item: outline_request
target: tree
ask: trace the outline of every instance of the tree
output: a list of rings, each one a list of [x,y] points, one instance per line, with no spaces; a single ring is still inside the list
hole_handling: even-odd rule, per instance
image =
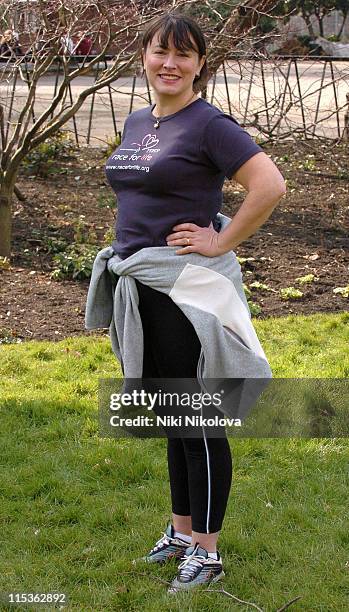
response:
[[[349,1],[347,0],[336,0],[335,4],[335,8],[342,13],[342,17],[343,17],[341,25],[339,30],[336,34],[338,41],[341,38],[346,20],[349,12]]]
[[[9,257],[11,238],[11,207],[14,190],[21,198],[19,190],[15,186],[19,168],[26,156],[45,140],[56,133],[80,108],[88,96],[109,84],[124,73],[134,64],[137,53],[135,45],[140,25],[156,14],[156,10],[152,9],[149,13],[139,13],[131,2],[128,12],[124,10],[124,4],[120,2],[77,0],[46,1],[40,0],[22,2],[18,0],[6,3],[6,9],[3,13],[2,22],[10,28],[17,11],[27,11],[30,16],[30,23],[37,23],[36,29],[28,29],[28,20],[22,20],[17,28],[21,39],[27,39],[25,55],[6,57],[6,71],[2,72],[2,88],[10,75],[20,75],[21,79],[28,84],[28,92],[18,112],[16,120],[10,125],[6,123],[6,100],[0,102],[0,255]],[[58,57],[63,67],[63,78],[53,99],[41,114],[33,120],[33,112],[39,79],[47,74]],[[70,103],[68,94],[70,85],[73,80],[89,73],[106,55],[117,40],[117,48],[114,59],[98,77],[93,85],[87,87]],[[94,45],[98,44],[99,50],[94,57],[87,56],[77,65],[73,63],[65,40],[77,38],[79,31],[81,39],[88,32]],[[24,68],[28,59],[33,65],[30,79]]]
[[[290,16],[298,14],[302,16],[307,26],[311,38],[315,41],[316,35],[313,25],[312,16],[316,18],[318,22],[320,36],[324,37],[324,28],[323,23],[325,17],[335,10],[339,11],[342,15],[343,19],[339,30],[336,34],[337,39],[339,40],[343,32],[344,25],[349,11],[349,0],[318,0],[316,3],[311,0],[287,0],[278,3],[280,12],[285,15],[285,20],[288,20]]]
[[[318,22],[320,36],[324,37],[324,31],[323,22],[324,18],[334,10],[335,10],[335,5],[337,3],[333,0],[322,0],[314,4],[314,14]]]
[[[195,18],[206,19],[210,23],[211,27],[220,26],[222,20],[228,18],[234,8],[240,4],[241,4],[240,0],[232,0],[226,1],[216,0],[212,0],[208,2],[203,1],[188,8],[188,12]]]
[[[28,83],[28,91],[13,123],[7,123],[7,103],[0,100],[0,257],[10,257],[13,193],[24,199],[16,185],[19,168],[26,156],[45,140],[55,134],[80,108],[88,96],[113,82],[137,63],[138,59],[137,39],[139,32],[150,19],[166,10],[185,10],[203,3],[196,0],[145,0],[141,1],[107,0],[0,0],[3,28],[12,26],[16,10],[30,12],[31,22],[37,24],[36,28],[29,28],[26,20],[20,22],[22,28],[15,26],[22,39],[28,38],[24,55],[18,57],[12,53],[7,59],[7,73],[3,70],[1,86],[11,75],[16,78],[19,73],[22,80]],[[275,6],[275,0],[251,0],[234,7],[225,17],[221,16],[212,30],[203,13],[198,13],[208,37],[211,74],[217,70],[231,50],[247,32],[255,33],[260,17]],[[58,56],[63,66],[63,77],[53,99],[39,117],[34,117],[34,107],[39,79],[46,75]],[[72,81],[89,73],[108,53],[114,47],[114,58],[103,72],[98,75],[93,85],[88,86],[70,101],[69,95]],[[99,50],[95,56],[85,56],[77,65],[72,62],[71,51],[71,39],[83,38],[87,33]],[[28,59],[33,63],[32,73],[29,81],[24,66]]]
[[[263,36],[260,29],[261,22],[266,16],[272,17],[274,9],[278,6],[278,0],[246,0],[246,1],[233,6],[231,11],[226,18],[221,21],[211,34],[210,39],[210,71],[212,75],[218,70],[226,57],[230,56],[233,49],[238,47],[242,40],[246,43],[249,39],[252,48],[252,43],[256,43],[259,37]]]
[[[311,0],[285,0],[285,2],[278,2],[281,11],[285,16],[286,23],[290,18],[290,17],[298,14],[302,16],[306,24],[311,38],[315,40],[316,36],[311,19],[311,17],[314,13],[314,2]]]

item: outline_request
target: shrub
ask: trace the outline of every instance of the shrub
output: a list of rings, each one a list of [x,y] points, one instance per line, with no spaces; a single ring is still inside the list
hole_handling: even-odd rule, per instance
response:
[[[104,152],[107,160],[115,150],[121,143],[121,132],[119,131],[118,130],[117,134],[112,137],[108,137],[106,138],[107,146]]]
[[[344,287],[338,287],[333,289],[333,293],[341,295],[343,297],[348,298],[349,296],[349,285],[348,285]]]
[[[65,251],[55,254],[53,260],[56,265],[55,269],[51,272],[51,278],[55,280],[70,278],[78,280],[86,279],[91,277],[92,269],[94,260],[99,249],[97,245],[87,244],[75,243],[67,247]]]
[[[303,285],[304,284],[311,283],[311,282],[319,280],[320,279],[313,274],[308,274],[306,275],[301,277],[297,277],[295,280],[301,284]]]
[[[103,247],[111,246],[111,244],[113,241],[115,237],[115,233],[113,228],[109,228],[105,233],[103,239]]]
[[[316,168],[316,163],[313,155],[307,155],[305,159],[301,166],[304,170],[310,171],[314,171]]]
[[[328,41],[335,42],[340,42],[340,37],[336,34],[333,34],[329,35],[325,37]]]
[[[259,314],[262,310],[262,309],[259,305],[254,302],[250,301],[248,301],[249,308],[252,316]]]
[[[97,236],[95,231],[81,216],[73,223],[74,233],[74,242],[81,244],[97,244]]]
[[[50,236],[48,237],[44,237],[42,240],[43,248],[50,254],[54,254],[59,253],[63,251],[68,247],[67,243],[64,239],[58,238],[54,236]]]
[[[21,343],[22,339],[17,337],[17,332],[13,331],[12,329],[4,328],[0,328],[0,345],[7,344]]]
[[[10,262],[9,258],[0,256],[0,270],[9,270],[10,268]]]
[[[301,34],[296,37],[301,46],[309,48],[311,48],[310,44],[312,41],[312,39],[310,35],[308,34]]]
[[[42,178],[47,178],[50,174],[66,172],[65,170],[57,164],[57,160],[66,157],[71,157],[74,150],[74,147],[68,133],[59,130],[55,135],[47,139],[27,155],[23,161],[23,167],[26,174],[34,174]]]
[[[298,299],[302,297],[303,293],[299,290],[294,287],[286,287],[288,288],[284,288],[280,289],[281,298],[285,300],[292,299]]]
[[[275,290],[270,287],[270,286],[265,284],[258,281],[255,281],[249,284],[250,289],[254,289],[263,291],[276,292]]]
[[[116,198],[115,194],[105,194],[101,193],[98,197],[97,205],[99,209],[107,208],[108,209],[114,209],[116,206]]]
[[[251,315],[255,315],[259,314],[262,310],[260,306],[251,300],[250,299],[251,295],[252,295],[250,290],[244,282],[243,287],[246,296]]]

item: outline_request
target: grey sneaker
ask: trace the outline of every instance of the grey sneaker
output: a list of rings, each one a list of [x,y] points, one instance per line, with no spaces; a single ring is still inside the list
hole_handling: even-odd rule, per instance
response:
[[[168,590],[168,593],[176,593],[180,591],[187,590],[197,586],[212,583],[218,581],[225,575],[222,568],[222,561],[218,552],[218,561],[208,557],[208,552],[198,544],[187,548],[183,562],[178,565],[178,573]]]
[[[174,538],[174,530],[173,526],[170,522],[163,536],[157,541],[155,545],[149,553],[143,557],[134,560],[133,563],[142,562],[163,564],[172,559],[178,559],[183,557],[183,555],[188,547],[188,543],[178,538]]]

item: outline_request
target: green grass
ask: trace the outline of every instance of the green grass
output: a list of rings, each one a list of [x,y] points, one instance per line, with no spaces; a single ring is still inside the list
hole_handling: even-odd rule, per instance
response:
[[[97,408],[98,378],[119,377],[121,372],[110,348],[109,338],[91,337],[65,339],[59,343],[31,342],[0,347],[1,400],[0,563],[0,592],[14,591],[65,592],[69,598],[68,610],[173,611],[250,610],[254,608],[238,604],[220,593],[198,592],[170,599],[162,580],[172,580],[176,566],[159,568],[132,566],[132,559],[144,553],[161,534],[170,515],[170,500],[164,439],[114,439],[98,437]],[[263,610],[273,612],[285,602],[299,595],[303,598],[289,609],[297,611],[340,612],[348,610],[349,583],[348,472],[349,444],[346,438],[290,439],[245,439],[230,439],[234,466],[232,490],[220,542],[226,573],[224,588],[235,596],[258,604]],[[347,377],[349,372],[348,345],[348,313],[253,321],[275,377]]]

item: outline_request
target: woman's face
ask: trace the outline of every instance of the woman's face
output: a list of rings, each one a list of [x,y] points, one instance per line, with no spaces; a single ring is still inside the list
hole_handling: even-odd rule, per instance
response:
[[[150,84],[158,94],[162,95],[181,96],[187,92],[189,93],[193,91],[193,82],[195,77],[200,71],[205,61],[205,55],[200,59],[197,51],[191,50],[181,51],[175,47],[171,35],[168,40],[168,49],[160,46],[159,35],[158,31],[142,53],[143,62],[147,77]],[[191,38],[194,47],[196,47],[194,40]]]

